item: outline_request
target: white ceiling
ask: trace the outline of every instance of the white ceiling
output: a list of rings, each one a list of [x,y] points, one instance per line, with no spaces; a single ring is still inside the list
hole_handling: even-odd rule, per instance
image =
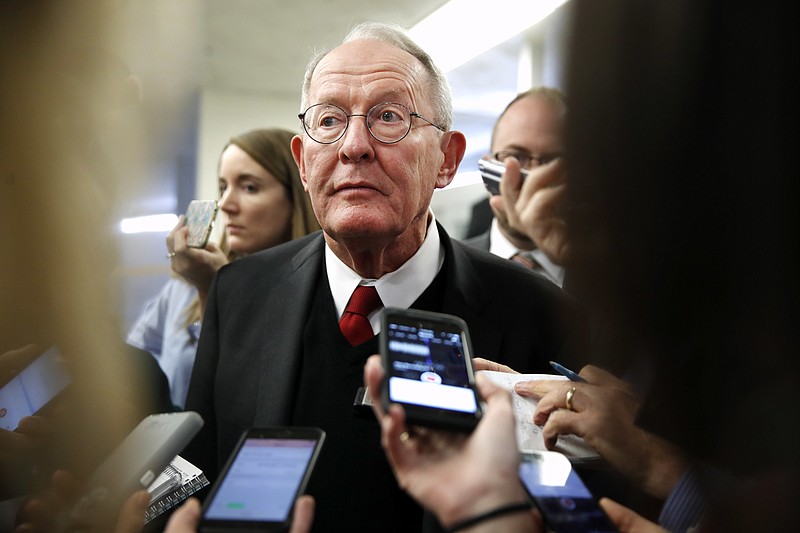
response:
[[[409,28],[446,2],[444,0],[209,0],[204,0],[205,16],[204,85],[215,88],[224,88],[274,93],[296,93],[299,89],[306,64],[315,51],[332,47],[339,43],[349,28],[361,22],[370,21],[394,22]]]

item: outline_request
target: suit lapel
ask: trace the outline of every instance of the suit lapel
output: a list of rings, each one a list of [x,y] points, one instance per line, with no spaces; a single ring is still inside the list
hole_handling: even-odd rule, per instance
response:
[[[270,294],[264,309],[264,328],[270,332],[264,335],[259,359],[260,363],[258,398],[254,423],[261,426],[290,424],[297,380],[302,357],[304,328],[308,318],[316,285],[320,278],[323,261],[324,240],[321,233],[290,259],[286,268],[276,275],[284,276]],[[443,228],[439,227],[441,241],[450,260],[446,264],[448,282],[445,291],[442,312],[461,316],[469,325],[473,339],[480,339],[480,345],[475,349],[497,354],[502,343],[503,333],[483,320],[482,313],[492,299],[491,293],[476,273],[468,256],[462,248],[466,245],[451,240]]]
[[[321,233],[290,259],[282,272],[284,277],[278,282],[269,296],[265,310],[266,318],[263,323],[269,334],[264,335],[259,359],[260,363],[258,399],[256,409],[255,424],[261,426],[288,425],[291,419],[295,394],[294,388],[296,383],[302,357],[304,328],[308,318],[316,284],[320,278],[324,240]]]
[[[502,331],[490,325],[482,316],[483,311],[490,303],[492,294],[474,270],[472,263],[464,249],[467,245],[451,240],[443,228],[439,227],[441,242],[445,248],[446,256],[451,259],[447,264],[447,279],[451,281],[446,284],[442,312],[459,316],[468,323],[472,340],[480,339],[480,348],[475,347],[487,353],[498,353],[503,337]],[[472,354],[479,357],[480,353]]]

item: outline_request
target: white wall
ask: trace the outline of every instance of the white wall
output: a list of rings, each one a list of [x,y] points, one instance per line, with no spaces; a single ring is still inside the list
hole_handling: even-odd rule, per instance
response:
[[[298,132],[301,126],[297,115],[299,111],[299,95],[270,95],[238,92],[234,93],[210,89],[206,89],[201,93],[197,151],[197,179],[196,199],[213,199],[218,197],[218,180],[217,169],[218,159],[223,148],[231,136],[256,128],[267,127],[280,127]]]

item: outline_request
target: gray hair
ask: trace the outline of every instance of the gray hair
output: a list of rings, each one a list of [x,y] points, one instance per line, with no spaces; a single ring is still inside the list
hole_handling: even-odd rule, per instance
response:
[[[430,78],[430,86],[434,116],[433,120],[447,130],[452,129],[452,98],[450,85],[446,77],[427,52],[414,42],[403,28],[396,24],[366,22],[358,25],[351,29],[341,44],[345,44],[357,40],[373,40],[386,43],[408,53],[413,56],[419,61]],[[302,88],[301,105],[301,113],[309,106],[308,93],[314,71],[319,62],[332,50],[328,49],[315,55],[309,63],[306,69]]]

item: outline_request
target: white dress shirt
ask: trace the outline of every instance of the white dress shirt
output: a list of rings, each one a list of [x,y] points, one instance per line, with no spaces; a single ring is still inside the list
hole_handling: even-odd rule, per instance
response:
[[[378,279],[364,279],[338,258],[326,243],[325,247],[326,269],[332,295],[337,312],[337,317],[341,317],[354,290],[359,284],[375,286],[384,306],[407,309],[415,302],[436,277],[444,262],[444,250],[441,244],[433,213],[431,212],[425,240],[415,254],[398,269],[385,275]],[[376,335],[380,330],[379,309],[369,316],[370,323]]]
[[[539,271],[560,287],[563,287],[564,275],[564,269],[550,261],[544,253],[538,249],[527,251],[520,250],[513,245],[504,235],[500,229],[497,219],[493,217],[490,233],[490,253],[510,260],[517,253],[523,252],[531,255],[535,261],[541,265],[543,272]]]

